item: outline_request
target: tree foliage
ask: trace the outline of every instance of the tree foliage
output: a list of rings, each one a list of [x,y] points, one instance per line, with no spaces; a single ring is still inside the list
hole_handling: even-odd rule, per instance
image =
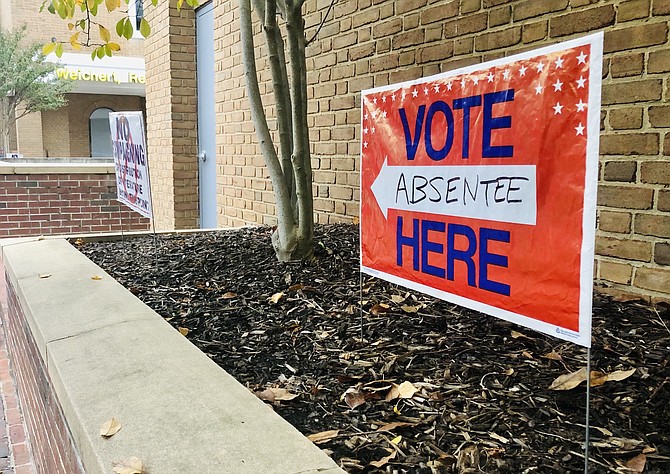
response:
[[[272,79],[277,127],[276,132],[269,127],[264,100],[260,92],[254,45],[254,22],[252,18],[252,0],[239,0],[240,22],[240,39],[249,103],[258,141],[273,185],[278,225],[273,235],[273,244],[277,257],[283,261],[303,259],[313,254],[313,214],[312,175],[307,116],[307,87],[305,49],[308,42],[305,36],[305,24],[302,12],[303,0],[253,0],[253,9],[263,30]],[[95,20],[102,4],[110,12],[120,9],[123,3],[128,4],[130,0],[46,0],[41,8],[69,21],[68,28],[73,32],[69,42],[75,50],[84,45],[92,47],[92,57],[112,56],[120,47],[112,38],[109,28]],[[118,37],[128,39],[133,35],[132,25],[128,27],[128,17],[116,22],[115,32]],[[49,43],[44,46],[44,53],[52,51],[62,55],[63,43]],[[198,4],[197,0],[176,0],[178,10],[185,4],[195,8]],[[101,44],[91,43],[91,32],[97,26]],[[146,38],[151,32],[149,25],[144,18],[140,30]],[[153,6],[169,0],[150,0]]]
[[[57,66],[52,63],[44,62],[45,57],[40,50],[41,44],[24,44],[25,27],[13,32],[0,31],[0,133],[2,137],[2,145],[4,152],[9,152],[9,138],[11,129],[16,121],[29,113],[60,108],[66,104],[64,94],[70,90],[71,84],[57,77],[55,73]]]

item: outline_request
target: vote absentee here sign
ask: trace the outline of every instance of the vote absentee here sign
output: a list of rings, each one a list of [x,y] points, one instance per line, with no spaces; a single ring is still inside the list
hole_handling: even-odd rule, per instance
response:
[[[362,95],[361,223],[361,267],[368,274],[583,345],[590,347],[602,49],[602,34],[598,34],[420,80],[364,91]]]

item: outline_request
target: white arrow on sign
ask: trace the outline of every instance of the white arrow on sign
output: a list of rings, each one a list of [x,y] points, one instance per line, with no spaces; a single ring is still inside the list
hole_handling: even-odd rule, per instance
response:
[[[389,209],[420,212],[441,215],[454,216],[531,225],[536,225],[536,165],[483,165],[435,166],[388,165],[386,156],[379,174],[372,185],[371,189],[380,208],[386,218]]]

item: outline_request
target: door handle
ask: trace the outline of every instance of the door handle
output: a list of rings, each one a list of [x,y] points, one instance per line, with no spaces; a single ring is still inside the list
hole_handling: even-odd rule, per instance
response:
[[[206,150],[205,152],[204,150],[199,153],[198,152],[198,157],[201,161],[205,162],[207,159]]]

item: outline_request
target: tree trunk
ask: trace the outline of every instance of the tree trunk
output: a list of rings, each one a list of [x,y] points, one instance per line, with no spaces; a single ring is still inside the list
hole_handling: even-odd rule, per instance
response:
[[[3,157],[7,155],[10,151],[10,139],[11,123],[7,103],[4,97],[0,102],[0,134],[2,138],[2,149]]]

